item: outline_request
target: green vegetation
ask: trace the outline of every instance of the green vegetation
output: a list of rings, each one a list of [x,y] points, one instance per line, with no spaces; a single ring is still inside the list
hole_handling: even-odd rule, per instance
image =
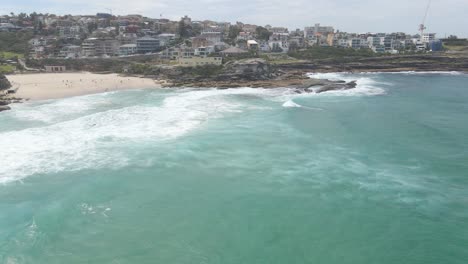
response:
[[[152,68],[149,64],[141,63],[136,63],[131,65],[127,68],[127,72],[131,74],[150,75],[154,73]]]
[[[201,65],[203,66],[189,67],[179,67],[180,71],[185,75],[191,75],[199,77],[211,77],[220,74],[222,71],[223,67],[219,65]]]
[[[263,27],[260,26],[256,28],[256,35],[259,40],[262,40],[267,41],[272,34],[273,33]]]
[[[306,49],[302,50],[293,51],[288,54],[290,56],[299,59],[305,59],[309,60],[320,59],[339,59],[350,58],[369,57],[373,57],[382,56],[381,54],[375,53],[369,49],[359,49],[357,50],[350,48],[322,47],[311,47]]]
[[[447,38],[449,39],[444,39],[442,40],[444,45],[449,46],[468,46],[468,40],[466,39],[453,39]]]
[[[61,65],[66,66],[67,70],[79,71],[102,72],[122,72],[124,67],[128,62],[116,59],[82,59],[78,60],[66,59],[45,59],[39,60],[31,59],[27,59],[26,64],[32,68],[43,69],[45,65]]]
[[[259,58],[259,56],[257,52],[250,50],[246,53],[241,53],[234,55],[233,55],[226,57],[223,58],[223,63],[226,63],[230,61],[235,61],[245,59],[255,58]]]
[[[15,67],[11,65],[4,64],[0,64],[0,74],[6,74],[13,73],[16,68],[17,67]]]
[[[33,33],[28,31],[21,31],[19,32],[0,32],[0,51],[12,52],[22,54],[27,54],[29,50],[29,45],[28,41],[32,39],[33,37]]]
[[[289,56],[287,54],[281,53],[271,53],[269,54],[264,54],[260,56],[263,60],[264,59],[271,64],[290,64],[299,62],[301,61],[297,59]]]
[[[192,36],[193,35],[193,31],[192,26],[185,23],[183,19],[182,18],[179,22],[178,27],[178,32],[181,39],[186,39]]]
[[[25,55],[18,53],[6,51],[0,51],[0,60],[10,60],[23,59]]]
[[[231,45],[235,45],[235,41],[242,29],[238,26],[234,25],[236,26],[231,26],[229,29],[228,36],[226,40],[227,43]]]
[[[461,52],[468,52],[468,40],[466,39],[449,38],[447,39],[443,39],[443,46],[445,50]]]

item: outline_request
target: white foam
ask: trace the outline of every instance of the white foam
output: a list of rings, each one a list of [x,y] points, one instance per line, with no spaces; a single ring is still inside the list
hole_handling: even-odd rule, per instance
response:
[[[456,76],[467,75],[467,74],[463,72],[453,71],[403,71],[399,72],[378,72],[374,74],[378,74],[385,73],[390,74],[394,74],[413,75],[441,75]]]
[[[331,73],[308,73],[307,76],[311,77],[309,78],[323,79],[327,79],[332,81],[345,80],[349,74],[349,73],[344,72],[342,73],[333,72]]]
[[[96,168],[120,168],[133,162],[132,157],[125,153],[125,146],[142,145],[142,143],[170,140],[180,137],[199,127],[208,120],[221,117],[227,114],[240,112],[247,108],[253,111],[271,109],[250,104],[248,100],[237,100],[230,95],[247,95],[281,103],[285,107],[299,107],[317,110],[323,110],[299,105],[292,100],[301,96],[346,95],[355,95],[361,91],[367,95],[377,92],[377,88],[366,88],[365,80],[360,80],[358,88],[346,91],[340,91],[317,94],[297,95],[293,89],[283,88],[276,89],[240,88],[222,90],[212,89],[183,89],[174,91],[166,96],[160,105],[137,105],[103,111],[101,105],[113,102],[106,97],[89,96],[58,100],[39,105],[30,105],[16,108],[11,111],[21,118],[43,121],[46,125],[15,131],[0,132],[0,161],[0,183],[18,180],[31,175]],[[60,117],[65,114],[69,114],[68,120]]]
[[[339,73],[309,73],[308,76],[312,78],[323,79],[327,79],[333,81],[337,81],[342,80],[348,82],[352,81],[356,81],[356,88],[345,90],[327,91],[316,95],[323,96],[372,96],[385,94],[385,90],[378,85],[386,84],[377,81],[372,78],[372,76],[368,76],[363,74]]]
[[[302,106],[296,103],[292,100],[289,100],[285,102],[282,106],[288,108],[298,108],[302,107]]]
[[[30,128],[18,131],[0,133],[0,159],[2,163],[0,167],[0,183],[21,179],[30,175],[44,173],[51,173],[63,171],[73,171],[91,168],[119,168],[128,164],[132,159],[122,152],[122,145],[140,143],[150,141],[170,140],[181,136],[198,127],[204,122],[210,119],[220,117],[225,113],[242,111],[242,105],[235,101],[226,99],[224,95],[252,93],[261,94],[262,90],[246,89],[239,89],[219,90],[211,89],[194,91],[180,91],[166,98],[160,106],[133,106],[86,115],[72,120],[55,123],[47,126]],[[56,103],[56,111],[60,112],[67,106]],[[39,108],[39,111],[49,112],[47,108]]]
[[[100,94],[80,96],[56,100],[57,99],[38,102],[30,102],[22,104],[16,104],[12,107],[16,110],[11,113],[18,119],[29,121],[38,121],[48,123],[52,123],[71,115],[76,115],[90,110],[100,105],[104,105],[109,103],[106,97],[109,93],[104,93]]]

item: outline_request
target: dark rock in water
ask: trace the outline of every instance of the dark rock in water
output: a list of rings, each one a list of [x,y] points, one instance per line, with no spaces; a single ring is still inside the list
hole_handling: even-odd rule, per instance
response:
[[[3,111],[10,110],[12,109],[8,106],[0,106],[0,112]]]
[[[0,106],[4,106],[9,104],[11,102],[7,101],[0,100]]]
[[[335,83],[345,83],[347,82],[343,80],[340,80],[336,81],[332,81]]]
[[[357,85],[356,81],[350,81],[352,82],[344,83],[334,83],[325,85],[315,90],[316,93],[320,93],[329,91],[342,90],[346,90],[355,88]]]
[[[319,88],[314,92],[319,93],[326,92],[328,91],[341,90],[343,89],[343,85],[333,84],[329,84],[324,86],[323,86]]]
[[[350,82],[349,82],[345,84],[348,89],[355,88],[356,88],[357,84],[357,83],[356,81],[352,81]]]
[[[302,89],[306,89],[315,86],[320,86],[328,84],[329,82],[328,80],[318,79],[307,79],[302,81],[302,84],[298,85],[296,85],[296,88]]]
[[[295,89],[294,92],[298,94],[302,94],[304,91],[299,89]]]

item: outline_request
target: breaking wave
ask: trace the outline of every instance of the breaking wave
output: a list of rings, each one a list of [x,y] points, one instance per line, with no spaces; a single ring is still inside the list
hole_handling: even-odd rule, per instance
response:
[[[0,133],[0,143],[2,166],[0,166],[0,183],[18,180],[30,175],[45,173],[54,173],[62,171],[74,171],[83,169],[108,167],[117,168],[128,165],[130,159],[124,152],[119,150],[122,145],[175,139],[198,127],[207,120],[220,117],[226,113],[242,111],[242,105],[237,101],[228,99],[223,95],[260,92],[253,89],[237,89],[221,90],[209,89],[211,90],[180,91],[165,98],[159,106],[136,105],[90,113],[86,112],[96,105],[96,96],[73,99],[74,104],[69,109],[66,103],[71,101],[66,99],[62,101],[51,101],[34,109],[28,108],[17,108],[12,111],[19,119],[27,118],[31,121],[53,122],[49,125]],[[58,113],[57,118],[64,110],[75,114],[81,112],[86,114],[70,120],[58,121],[52,110]]]
[[[291,100],[289,100],[285,102],[282,106],[287,108],[302,107],[302,106],[298,104]]]
[[[310,73],[307,75],[311,78],[323,79],[327,79],[331,81],[337,81],[342,80],[348,82],[352,81],[356,81],[357,85],[356,88],[351,89],[347,90],[343,90],[329,91],[319,94],[321,96],[370,96],[381,95],[385,94],[385,90],[381,86],[387,83],[382,83],[375,80],[370,76],[352,74],[350,73]]]
[[[31,175],[53,173],[94,168],[121,168],[131,163],[132,159],[124,151],[126,145],[163,141],[178,138],[199,127],[208,120],[222,117],[230,113],[239,113],[246,109],[259,110],[272,109],[267,106],[257,104],[248,99],[255,98],[280,103],[284,108],[301,107],[305,109],[322,110],[297,104],[292,99],[306,95],[299,95],[289,88],[270,89],[250,88],[237,88],[221,90],[215,89],[185,89],[173,90],[161,97],[159,102],[150,104],[113,102],[114,98],[110,98],[108,93],[16,105],[7,115],[22,122],[31,122],[28,128],[17,130],[9,130],[0,133],[0,143],[2,166],[0,166],[0,183],[18,180]],[[367,94],[380,94],[377,88],[366,88],[365,80],[361,80],[355,92],[340,91],[317,94],[310,94],[310,96],[337,95],[356,95],[363,91]],[[119,98],[119,92],[111,95]]]

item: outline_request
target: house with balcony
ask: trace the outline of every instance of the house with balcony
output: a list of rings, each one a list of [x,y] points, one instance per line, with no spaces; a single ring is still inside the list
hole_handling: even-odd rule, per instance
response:
[[[217,32],[203,31],[200,36],[201,37],[205,38],[208,41],[209,45],[213,45],[222,41],[222,36],[224,35],[220,32]]]
[[[81,55],[81,46],[73,45],[65,45],[60,51],[58,55],[59,58],[79,58]]]
[[[158,51],[160,47],[160,40],[155,38],[149,37],[141,37],[143,38],[138,38],[136,42],[137,48],[137,52],[142,54],[149,53],[153,53]]]
[[[137,44],[124,44],[119,47],[119,55],[122,56],[126,56],[136,54],[138,51]]]
[[[157,40],[158,38],[160,42],[160,46],[163,47],[167,46],[172,42],[175,40],[176,35],[171,33],[165,33],[157,35]]]

